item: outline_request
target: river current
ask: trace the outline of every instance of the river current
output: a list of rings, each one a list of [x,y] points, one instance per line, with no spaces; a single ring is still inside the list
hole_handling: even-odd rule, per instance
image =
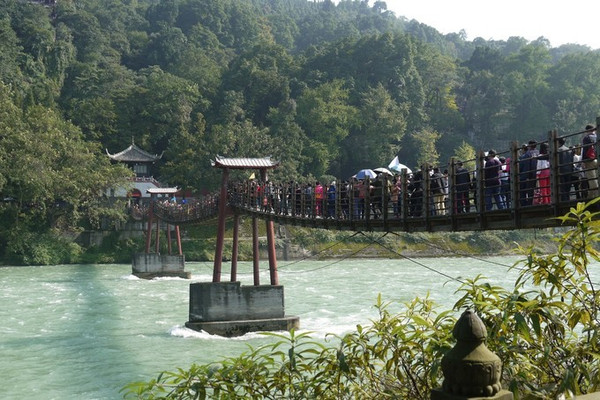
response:
[[[206,363],[237,355],[247,350],[275,340],[256,333],[228,339],[186,329],[184,325],[188,318],[189,286],[190,282],[210,282],[212,278],[212,263],[186,263],[186,270],[192,273],[191,281],[177,278],[144,280],[131,275],[131,265],[64,265],[37,267],[0,267],[0,399],[120,399],[123,385],[136,381],[148,381],[164,370],[173,371],[178,367],[186,368],[193,363]],[[518,271],[508,269],[521,257],[486,258],[423,258],[412,260],[358,259],[348,260],[279,262],[279,281],[284,286],[286,314],[300,316],[301,331],[311,331],[314,338],[325,338],[327,333],[341,334],[354,330],[357,324],[367,325],[377,314],[374,306],[378,295],[398,309],[416,296],[423,297],[428,295],[446,308],[450,308],[461,295],[454,293],[460,284],[457,279],[472,278],[479,274],[488,277],[489,282],[511,288]],[[251,263],[240,263],[238,279],[245,285],[252,285]],[[268,262],[261,260],[261,283],[269,284]],[[223,265],[223,280],[228,279],[228,265]]]

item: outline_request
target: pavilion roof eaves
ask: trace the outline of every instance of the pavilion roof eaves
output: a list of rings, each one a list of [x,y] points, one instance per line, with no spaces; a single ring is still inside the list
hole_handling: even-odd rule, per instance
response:
[[[111,160],[117,161],[128,162],[153,162],[157,161],[162,158],[164,152],[159,155],[149,153],[143,150],[133,143],[123,151],[113,154],[112,154],[106,149],[107,154]]]
[[[279,161],[272,160],[270,156],[261,158],[228,158],[219,156],[215,156],[215,160],[211,160],[211,165],[217,168],[240,169],[271,169],[276,167],[279,165]]]

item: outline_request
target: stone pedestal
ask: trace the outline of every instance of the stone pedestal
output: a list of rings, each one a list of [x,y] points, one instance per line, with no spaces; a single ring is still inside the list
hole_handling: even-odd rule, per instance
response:
[[[209,283],[192,283],[190,287],[189,320],[186,324],[187,328],[227,337],[240,336],[246,333],[256,331],[274,331],[299,329],[299,317],[286,317],[285,314],[283,285],[241,286],[241,282],[211,282]]]
[[[133,255],[132,264],[132,274],[141,278],[150,279],[157,277],[178,277],[187,279],[191,279],[191,273],[184,270],[185,266],[185,259],[183,255],[164,255],[153,253],[137,253]]]
[[[500,381],[502,365],[500,358],[486,347],[485,342],[487,335],[487,331],[481,319],[472,310],[466,310],[458,320],[453,330],[453,335],[457,342],[455,346],[443,357],[441,365],[444,376],[444,381],[441,389],[432,390],[430,396],[431,400],[477,400],[482,399],[505,400],[513,400],[513,393],[502,389]]]
[[[488,397],[473,397],[454,395],[443,392],[441,389],[434,389],[431,393],[430,399],[433,400],[513,400],[513,396],[512,392],[506,390],[502,390],[495,395]]]

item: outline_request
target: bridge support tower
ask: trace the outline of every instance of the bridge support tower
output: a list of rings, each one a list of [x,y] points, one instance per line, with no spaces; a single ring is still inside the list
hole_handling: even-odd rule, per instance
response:
[[[258,220],[252,216],[253,246],[253,286],[242,286],[237,279],[237,270],[239,215],[233,214],[233,235],[230,282],[221,282],[226,219],[229,212],[226,203],[227,197],[235,194],[228,192],[229,170],[234,169],[259,169],[261,184],[268,182],[267,170],[274,168],[279,164],[268,158],[238,158],[230,159],[217,157],[212,166],[222,169],[222,182],[219,200],[219,213],[212,283],[195,283],[190,285],[189,321],[185,324],[189,328],[227,337],[238,336],[253,331],[267,331],[288,330],[299,327],[299,317],[285,317],[284,294],[283,286],[279,285],[276,259],[274,221],[266,220],[267,249],[268,253],[270,285],[260,285],[258,233]],[[264,196],[264,191],[260,192]]]
[[[178,225],[172,225],[155,218],[154,209],[155,203],[159,195],[173,195],[179,190],[176,188],[153,188],[147,190],[151,195],[151,199],[149,207],[146,235],[145,253],[134,253],[132,260],[132,274],[141,278],[150,279],[157,277],[179,277],[187,279],[191,279],[191,273],[185,270],[185,258],[182,252],[180,231]],[[160,231],[161,225],[165,228],[167,244],[168,254],[160,254]],[[178,254],[172,254],[172,232],[174,232],[177,245]],[[154,252],[151,252],[151,245],[153,233],[155,233]],[[155,229],[152,225],[156,223]]]

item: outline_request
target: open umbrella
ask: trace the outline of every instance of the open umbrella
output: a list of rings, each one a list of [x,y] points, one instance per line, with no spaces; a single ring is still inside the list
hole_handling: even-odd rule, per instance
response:
[[[379,173],[383,173],[392,176],[393,174],[390,170],[386,168],[381,167],[373,170],[374,172]]]
[[[412,170],[405,165],[400,163],[397,155],[390,163],[388,166],[388,170],[389,169],[396,172],[401,173],[402,169],[406,169],[408,174],[412,173]]]
[[[358,171],[356,175],[353,176],[358,179],[372,178],[376,178],[377,175],[373,170],[369,169],[363,169],[359,171]]]
[[[405,165],[400,163],[390,168],[392,170],[396,172],[401,173],[402,169],[406,169],[408,174],[412,174],[412,170]]]

